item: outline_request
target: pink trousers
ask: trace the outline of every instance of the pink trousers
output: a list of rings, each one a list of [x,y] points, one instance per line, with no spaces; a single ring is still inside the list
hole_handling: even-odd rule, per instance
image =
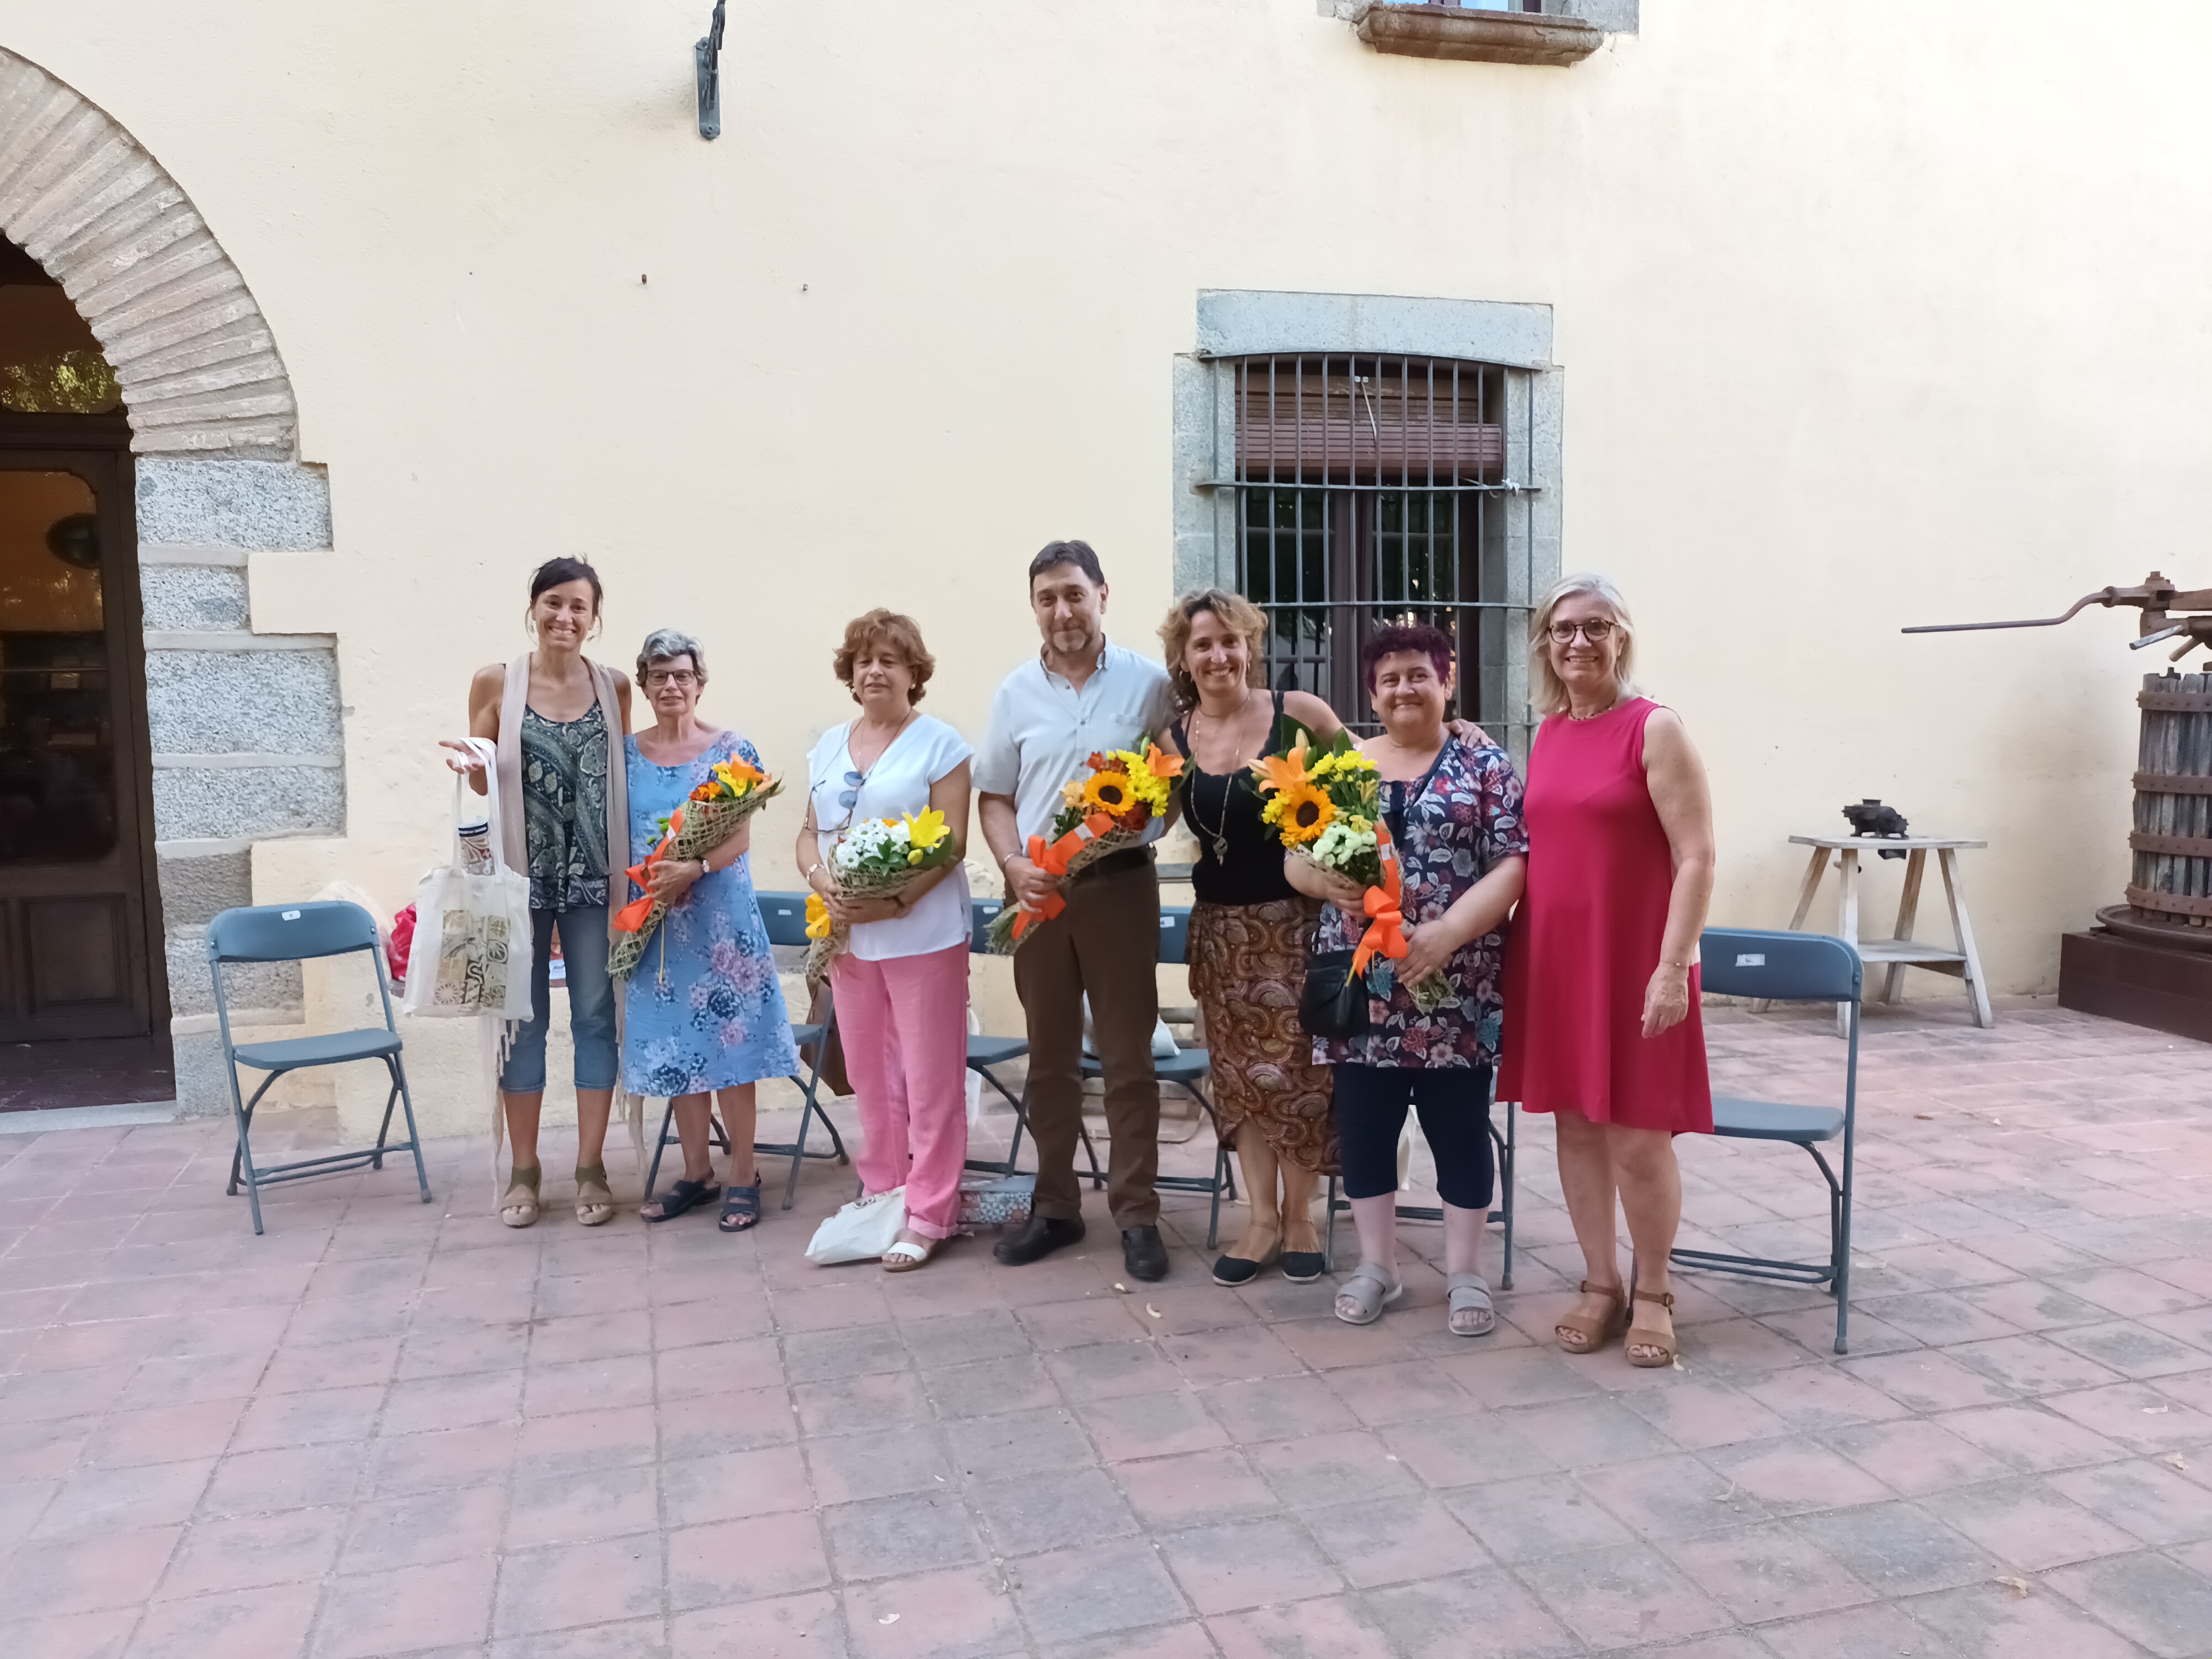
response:
[[[908,1228],[921,1237],[940,1239],[952,1236],[958,1217],[959,1188],[968,1144],[965,1095],[969,946],[965,942],[924,955],[876,961],[839,956],[831,968],[832,996],[848,1075],[856,1091],[864,1143],[855,1159],[864,1187],[870,1194],[904,1186]]]

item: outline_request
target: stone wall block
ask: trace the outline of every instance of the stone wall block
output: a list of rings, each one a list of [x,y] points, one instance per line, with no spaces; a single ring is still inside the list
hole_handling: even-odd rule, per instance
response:
[[[315,650],[210,651],[160,649],[147,653],[148,705],[153,752],[157,755],[274,754],[331,757],[343,751],[336,654]]]
[[[157,849],[158,868],[165,927],[173,934],[189,928],[202,927],[223,909],[250,905],[252,902],[251,854],[246,850],[191,854]]]
[[[0,108],[9,112],[4,125],[0,125],[0,172],[9,177],[34,164],[42,143],[59,126],[84,105],[75,94],[32,64],[9,55],[4,79],[0,81]]]
[[[232,421],[215,427],[202,423],[151,428],[133,434],[131,449],[139,455],[184,458],[195,456],[278,460],[294,453],[296,431],[290,414],[254,422]]]
[[[343,834],[345,818],[345,787],[343,770],[328,767],[156,767],[153,775],[156,840],[246,839],[260,836]]]
[[[249,602],[245,571],[234,567],[148,564],[142,567],[141,581],[144,628],[158,631],[246,630],[249,626]]]
[[[89,118],[75,124],[52,156],[52,177],[40,185],[40,198],[25,208],[16,227],[17,239],[27,246],[33,240],[50,240],[49,227],[74,219],[84,198],[97,193],[108,178],[129,162],[137,150],[127,137],[110,125]],[[32,181],[27,174],[22,182],[28,185]]]
[[[104,333],[99,336],[119,375],[125,361],[134,364],[158,352],[191,342],[247,322],[261,320],[258,310],[250,295],[241,290],[191,311],[158,315],[145,320],[143,325],[118,329],[112,336]]]
[[[188,425],[217,426],[234,419],[242,420],[284,416],[291,408],[290,394],[280,380],[260,379],[230,393],[170,398],[149,396],[142,390],[134,409],[137,423],[144,429]]]
[[[303,467],[260,461],[180,461],[146,459],[137,468],[138,528],[142,542],[232,547],[257,551],[319,550],[331,546],[328,485],[322,473]]]
[[[219,1032],[206,1032],[173,1037],[173,1066],[178,1116],[184,1118],[221,1117],[232,1113],[231,1086],[224,1063]]]
[[[82,297],[71,296],[88,321],[97,328],[104,324],[123,334],[143,324],[188,313],[203,302],[220,301],[227,296],[244,290],[242,276],[225,260],[190,266],[157,287],[137,294],[112,293],[106,285],[88,288]]]
[[[228,325],[195,335],[181,342],[140,351],[133,360],[136,372],[155,384],[166,376],[257,358],[281,371],[272,337],[258,313],[249,313]]]
[[[34,211],[71,161],[96,136],[101,117],[92,106],[81,103],[56,109],[43,106],[37,111],[33,125],[25,129],[17,144],[10,146],[7,157],[11,215]]]
[[[126,264],[109,264],[94,271],[80,307],[90,319],[94,304],[103,316],[143,302],[160,302],[172,291],[191,291],[179,286],[204,281],[208,275],[220,275],[227,286],[242,286],[242,281],[204,227],[137,260]]]
[[[256,395],[270,399],[275,410],[289,410],[291,402],[282,376],[281,366],[268,354],[250,355],[240,353],[201,368],[156,374],[149,374],[143,362],[136,365],[140,396],[156,401],[162,408],[175,408],[236,394],[247,388],[260,388]]]
[[[75,258],[75,262],[88,266],[100,263],[99,249],[149,223],[160,223],[162,215],[181,200],[181,191],[167,181],[143,152],[126,145],[125,157],[88,190],[67,204],[67,210],[49,218],[22,245],[44,264],[50,257]],[[166,203],[142,199],[166,196]]]
[[[234,1014],[242,1011],[299,1012],[304,1009],[304,978],[300,963],[227,963],[223,969],[225,993]],[[204,927],[170,931],[165,942],[172,1010],[174,1015],[213,1014],[216,1009]]]

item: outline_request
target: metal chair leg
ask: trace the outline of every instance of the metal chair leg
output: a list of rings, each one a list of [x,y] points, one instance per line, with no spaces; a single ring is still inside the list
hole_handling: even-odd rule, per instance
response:
[[[647,1200],[653,1197],[657,1182],[657,1175],[665,1148],[669,1143],[669,1131],[672,1122],[673,1102],[672,1098],[665,1107],[664,1115],[649,1164],[643,1195]]]
[[[405,1079],[402,1063],[398,1056],[392,1056],[392,1062],[398,1080],[401,1103],[408,1132],[409,1142],[417,1175],[422,1202],[428,1204],[432,1200],[421,1145],[421,1137],[412,1109],[410,1091]]]
[[[1326,1206],[1327,1219],[1324,1243],[1324,1271],[1334,1272],[1334,1240],[1336,1225],[1337,1201],[1340,1176],[1332,1174],[1328,1182]]]
[[[386,1150],[392,1114],[399,1097],[399,1085],[397,1074],[392,1066],[393,1056],[384,1056],[392,1083],[375,1145],[376,1155],[370,1161],[370,1168],[380,1172],[383,1167],[383,1154]]]

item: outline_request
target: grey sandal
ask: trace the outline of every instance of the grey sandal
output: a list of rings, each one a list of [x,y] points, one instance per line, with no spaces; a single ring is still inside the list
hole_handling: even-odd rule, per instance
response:
[[[1495,1328],[1496,1315],[1488,1283],[1482,1275],[1470,1273],[1449,1274],[1447,1281],[1448,1298],[1448,1328],[1455,1336],[1477,1337],[1490,1334]]]
[[[1355,1325],[1368,1325],[1379,1318],[1384,1307],[1403,1294],[1402,1279],[1390,1274],[1373,1263],[1364,1263],[1340,1286],[1334,1312],[1339,1320]],[[1355,1311],[1346,1312],[1344,1304],[1351,1303]]]

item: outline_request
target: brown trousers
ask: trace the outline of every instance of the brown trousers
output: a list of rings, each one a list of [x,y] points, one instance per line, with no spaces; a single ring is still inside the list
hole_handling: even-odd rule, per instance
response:
[[[1015,983],[1024,1008],[1030,1048],[1026,1107],[1039,1160],[1034,1211],[1047,1218],[1075,1218],[1081,1213],[1081,1194],[1074,1164],[1081,1122],[1082,998],[1090,996],[1094,1042],[1103,1072],[1105,1114],[1110,1140],[1107,1199],[1113,1222],[1121,1229],[1157,1224],[1159,1104],[1151,1044],[1158,1012],[1156,974],[1160,908],[1157,874],[1151,864],[1074,879],[1065,885],[1063,914],[1032,930],[1014,955]]]

